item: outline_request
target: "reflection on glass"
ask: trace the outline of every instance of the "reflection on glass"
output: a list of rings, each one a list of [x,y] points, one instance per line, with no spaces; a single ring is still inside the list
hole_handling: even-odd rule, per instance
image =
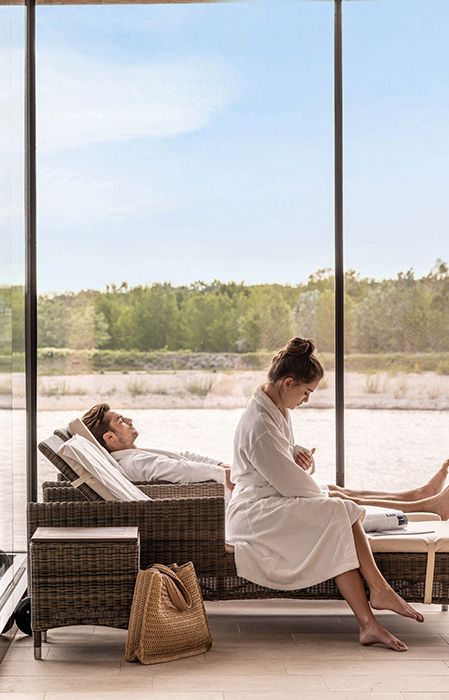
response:
[[[449,52],[443,28],[449,20],[449,6],[437,0],[383,4],[371,3],[348,3],[346,7],[345,91],[346,157],[346,261],[349,271],[346,278],[346,404],[347,484],[370,488],[406,489],[425,482],[447,457],[447,410],[449,406],[449,278],[447,247],[449,212],[444,176],[449,167],[448,138],[448,86],[445,77]],[[372,36],[383,36],[383,51],[373,45]]]
[[[333,262],[332,195],[332,7],[328,3],[275,3],[74,7],[39,7],[37,28],[39,184],[39,435],[41,439],[101,399],[137,420],[141,446],[192,451],[231,460],[233,434],[240,413],[256,385],[261,382],[272,354],[293,335],[313,336],[327,366],[332,369],[333,343],[332,325],[333,281],[329,270]],[[324,480],[334,471],[332,378],[328,378],[314,398],[315,409],[323,415],[322,430],[309,409],[303,409],[298,431],[317,447],[317,463]],[[41,457],[39,479],[55,477],[53,468]]]
[[[23,203],[24,162],[23,143],[24,124],[23,111],[24,79],[24,7],[0,6],[0,115],[0,371],[0,610],[0,632],[12,612],[9,598],[3,594],[14,569],[12,552],[25,549],[25,468],[24,449],[25,445],[24,424],[24,320],[23,308],[24,288],[24,226]]]

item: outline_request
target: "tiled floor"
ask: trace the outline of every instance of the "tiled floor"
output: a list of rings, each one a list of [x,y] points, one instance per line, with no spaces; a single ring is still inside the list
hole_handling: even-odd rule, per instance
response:
[[[418,606],[427,617],[422,625],[391,614],[380,615],[383,624],[409,644],[408,653],[400,654],[377,647],[362,647],[357,643],[356,624],[345,603],[289,601],[285,600],[206,604],[215,645],[207,654],[179,661],[147,667],[126,663],[123,658],[126,631],[96,627],[79,627],[54,630],[49,633],[41,661],[33,661],[32,640],[18,633],[4,660],[0,665],[0,700],[164,700],[366,700],[449,700],[449,613],[441,612],[437,606]]]

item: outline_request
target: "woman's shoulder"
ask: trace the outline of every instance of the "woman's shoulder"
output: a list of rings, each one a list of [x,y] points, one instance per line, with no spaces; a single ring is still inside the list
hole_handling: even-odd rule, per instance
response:
[[[251,435],[252,439],[256,439],[266,432],[271,432],[277,428],[269,413],[260,402],[259,403],[254,396],[249,402],[244,412],[241,417],[238,428],[241,435]]]

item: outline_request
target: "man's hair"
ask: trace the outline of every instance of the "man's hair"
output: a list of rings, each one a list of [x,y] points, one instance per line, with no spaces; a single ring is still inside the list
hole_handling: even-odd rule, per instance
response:
[[[96,405],[95,405],[84,414],[82,418],[82,421],[92,433],[101,445],[107,449],[107,446],[103,439],[103,435],[110,430],[110,421],[106,414],[110,411],[110,406],[106,403],[101,403]]]

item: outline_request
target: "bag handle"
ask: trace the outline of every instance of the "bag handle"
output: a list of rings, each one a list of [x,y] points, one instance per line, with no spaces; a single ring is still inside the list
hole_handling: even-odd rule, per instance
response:
[[[192,607],[192,602],[190,594],[182,581],[173,569],[163,564],[154,564],[151,568],[155,569],[161,573],[166,575],[167,592],[173,605],[180,611],[186,611]]]

